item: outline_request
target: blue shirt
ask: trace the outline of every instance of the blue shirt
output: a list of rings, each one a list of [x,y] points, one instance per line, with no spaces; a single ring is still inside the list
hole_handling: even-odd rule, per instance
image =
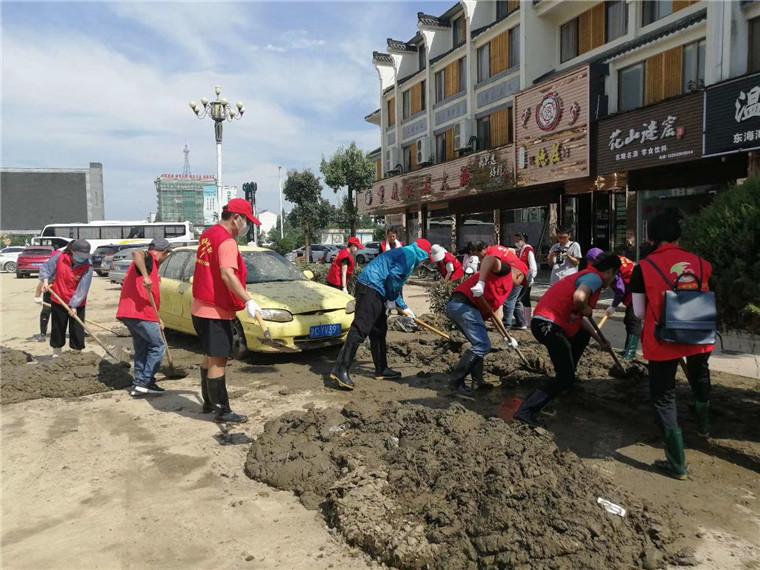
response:
[[[602,279],[598,274],[594,273],[588,273],[583,275],[577,279],[575,284],[577,289],[582,285],[584,285],[590,289],[592,294],[596,292],[602,288]]]
[[[358,282],[378,292],[384,301],[394,301],[401,310],[408,308],[402,296],[403,286],[414,271],[429,255],[415,244],[399,248],[389,250],[372,260],[366,267],[358,278]]]
[[[88,260],[82,263],[78,263],[74,261],[72,267],[77,268],[85,264],[90,265],[89,270],[84,275],[80,281],[74,294],[68,305],[72,308],[77,308],[81,306],[85,299],[91,285],[93,272],[89,258]],[[57,270],[57,265],[61,252],[57,252],[46,262],[40,267],[39,274],[39,279],[50,282],[54,281]]]

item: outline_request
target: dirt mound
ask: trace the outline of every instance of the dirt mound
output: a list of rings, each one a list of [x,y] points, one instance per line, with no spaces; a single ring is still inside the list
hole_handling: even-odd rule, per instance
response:
[[[132,378],[126,368],[103,361],[96,354],[89,352],[79,353],[65,352],[58,358],[35,361],[26,353],[0,346],[0,360],[2,367],[0,378],[0,403],[6,404],[47,397],[75,397],[128,387],[132,382]]]
[[[380,561],[399,568],[620,568],[661,566],[672,538],[665,516],[648,508],[584,465],[572,452],[561,452],[550,437],[523,426],[485,418],[456,404],[446,411],[409,404],[364,402],[347,404],[344,408],[289,413],[270,421],[249,451],[245,469],[248,476],[278,488],[295,492],[309,509],[320,506],[329,523],[340,531],[349,543],[360,547]],[[627,508],[624,518],[607,513],[597,502],[599,496]]]

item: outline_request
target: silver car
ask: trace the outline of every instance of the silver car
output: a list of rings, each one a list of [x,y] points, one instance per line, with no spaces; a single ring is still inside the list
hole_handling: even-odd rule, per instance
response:
[[[108,269],[108,278],[113,283],[122,284],[132,263],[133,252],[140,249],[147,250],[146,246],[138,247],[135,247],[124,249],[114,254],[110,262]]]

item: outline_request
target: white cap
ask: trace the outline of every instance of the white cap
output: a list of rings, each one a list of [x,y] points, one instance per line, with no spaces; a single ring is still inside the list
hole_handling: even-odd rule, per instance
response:
[[[445,256],[446,250],[445,248],[437,244],[433,244],[431,250],[430,259],[434,262],[439,262],[443,260]]]

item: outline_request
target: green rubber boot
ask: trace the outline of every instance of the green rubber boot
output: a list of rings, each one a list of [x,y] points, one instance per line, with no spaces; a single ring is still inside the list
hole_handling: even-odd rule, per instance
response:
[[[635,359],[640,339],[640,336],[632,334],[628,336],[624,354],[623,356],[625,360],[631,361]]]
[[[702,401],[695,401],[695,410],[697,422],[697,431],[700,436],[705,437],[710,437],[710,413],[709,415],[710,402],[708,401],[700,402]]]
[[[686,480],[688,476],[682,431],[678,428],[665,431],[665,450],[666,460],[658,460],[654,462],[655,466],[671,477],[678,480]]]

